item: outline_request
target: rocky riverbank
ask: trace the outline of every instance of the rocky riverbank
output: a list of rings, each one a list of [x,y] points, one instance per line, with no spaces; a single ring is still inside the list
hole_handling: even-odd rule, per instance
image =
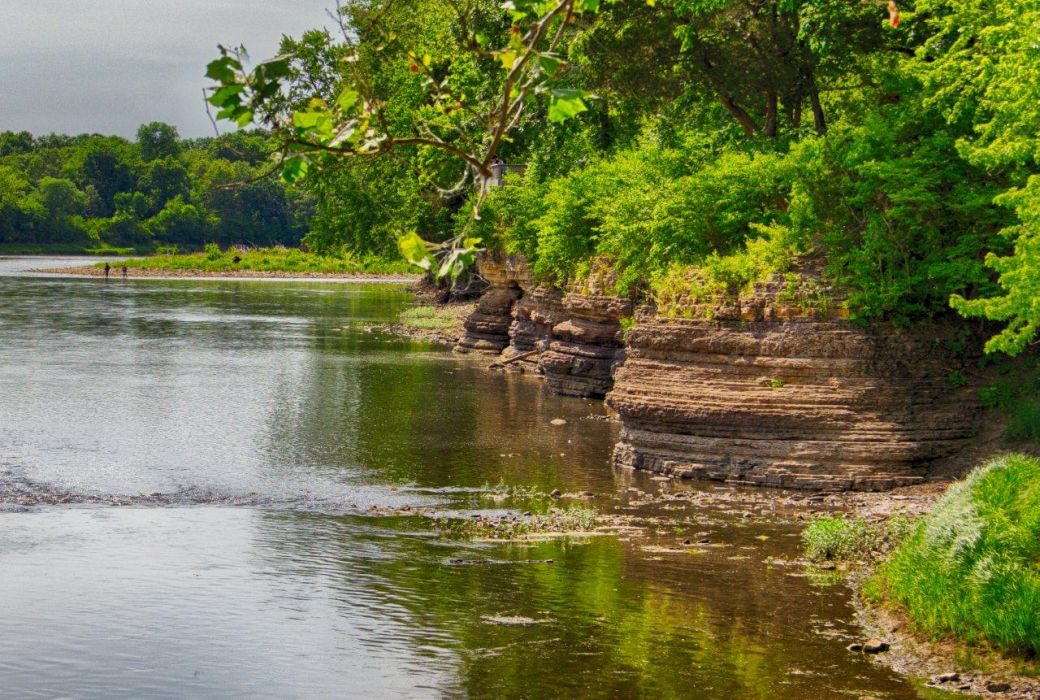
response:
[[[521,258],[489,255],[480,262],[480,272],[490,285],[466,323],[456,351],[489,355],[542,374],[558,394],[604,398],[620,417],[623,433],[615,451],[615,464],[676,477],[715,480],[730,483],[832,491],[875,491],[922,482],[967,446],[980,429],[981,409],[973,373],[977,353],[939,324],[906,329],[880,324],[864,327],[848,323],[832,292],[803,283],[812,273],[770,280],[741,297],[691,301],[666,310],[611,294],[608,282],[561,290],[535,283]]]

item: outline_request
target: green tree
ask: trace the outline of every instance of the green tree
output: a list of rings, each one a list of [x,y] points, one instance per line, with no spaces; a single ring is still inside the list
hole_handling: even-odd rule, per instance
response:
[[[173,157],[179,154],[180,150],[179,136],[177,130],[174,126],[160,122],[152,122],[139,127],[137,134],[137,141],[140,148],[141,157],[146,163],[158,159],[163,159]]]
[[[32,135],[28,132],[24,131],[18,132],[5,131],[0,133],[0,158],[11,155],[22,154],[27,153],[33,150],[34,144]]]
[[[987,344],[987,350],[1018,354],[1036,339],[1040,324],[1040,187],[1040,77],[1040,56],[1036,48],[1036,29],[1040,21],[1040,3],[998,0],[982,3],[958,3],[936,0],[920,0],[915,20],[928,29],[929,37],[917,56],[916,68],[921,71],[929,91],[929,100],[943,109],[948,121],[967,130],[957,145],[971,162],[1008,178],[1013,187],[995,201],[1015,211],[1019,221],[1004,231],[1014,251],[1006,257],[990,253],[986,262],[998,275],[1003,297],[970,299],[959,295],[953,297],[953,304],[961,313],[1007,322],[1007,328]]]

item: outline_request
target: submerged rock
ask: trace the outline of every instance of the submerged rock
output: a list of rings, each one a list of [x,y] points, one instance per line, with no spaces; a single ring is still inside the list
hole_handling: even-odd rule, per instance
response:
[[[867,654],[878,654],[889,651],[890,645],[886,642],[876,639],[871,639],[863,644],[863,652]]]

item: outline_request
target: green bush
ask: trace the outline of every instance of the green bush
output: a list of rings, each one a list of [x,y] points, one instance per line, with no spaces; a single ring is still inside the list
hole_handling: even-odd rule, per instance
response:
[[[920,630],[937,637],[951,634],[967,642],[987,641],[1002,649],[1031,655],[1040,652],[1040,460],[1017,453],[992,460],[950,489],[931,514],[921,522],[880,571],[874,585],[904,607]]]
[[[207,260],[212,261],[219,260],[222,254],[220,246],[215,243],[209,243],[204,246],[204,252]]]
[[[1006,437],[1015,440],[1040,441],[1040,371],[1040,361],[1035,358],[1023,358],[1006,364],[1003,378],[980,390],[980,396],[984,405],[990,408],[1002,409],[1008,416],[1005,432]]]

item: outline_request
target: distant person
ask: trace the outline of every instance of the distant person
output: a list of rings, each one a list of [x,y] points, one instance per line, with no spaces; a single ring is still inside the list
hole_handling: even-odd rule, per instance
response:
[[[128,276],[128,266],[124,265],[121,270],[122,274],[122,278],[124,281],[127,280]]]
[[[106,262],[104,268],[104,277],[106,281],[108,280],[110,276],[110,272],[111,268],[110,264]]]

